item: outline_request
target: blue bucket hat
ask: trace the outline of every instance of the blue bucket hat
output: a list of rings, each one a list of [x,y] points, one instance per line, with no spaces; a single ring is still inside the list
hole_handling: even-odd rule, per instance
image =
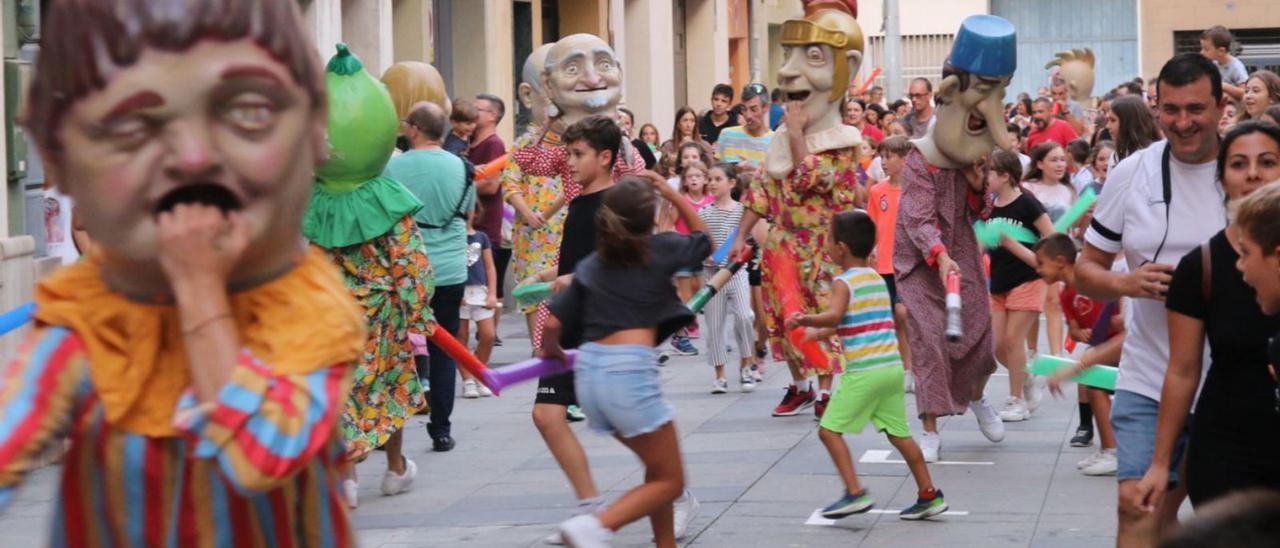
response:
[[[1012,23],[998,16],[981,14],[969,16],[963,21],[954,41],[949,60],[951,66],[977,75],[991,77],[1002,77],[1012,75],[1016,68],[1016,32]]]

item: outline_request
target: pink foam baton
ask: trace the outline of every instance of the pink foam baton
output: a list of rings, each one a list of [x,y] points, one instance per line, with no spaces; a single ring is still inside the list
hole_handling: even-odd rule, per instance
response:
[[[559,374],[571,371],[576,351],[566,351],[566,359],[562,360],[550,358],[534,358],[506,366],[499,369],[485,369],[481,376],[484,384],[497,395],[505,387],[525,382],[542,377]]]
[[[955,342],[961,339],[963,334],[961,314],[962,308],[960,293],[961,280],[958,271],[950,271],[946,278],[946,295],[945,299],[946,315],[946,324],[945,335],[949,341]]]

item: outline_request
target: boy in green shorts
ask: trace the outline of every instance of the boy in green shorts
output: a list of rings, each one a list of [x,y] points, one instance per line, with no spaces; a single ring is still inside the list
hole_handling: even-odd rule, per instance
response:
[[[822,515],[831,520],[870,510],[874,504],[866,489],[860,486],[849,449],[841,435],[845,433],[860,433],[869,421],[887,435],[889,441],[904,458],[919,488],[918,502],[900,513],[900,519],[919,520],[943,513],[948,507],[941,491],[934,487],[920,448],[911,436],[905,409],[904,370],[898,346],[888,290],[882,278],[866,260],[876,243],[876,226],[865,211],[855,210],[838,214],[832,220],[831,257],[845,270],[831,286],[829,308],[822,313],[805,315],[798,313],[787,320],[787,328],[806,327],[806,338],[815,339],[837,333],[843,345],[843,377],[820,423],[819,437],[826,447],[845,485],[845,495],[822,510]]]

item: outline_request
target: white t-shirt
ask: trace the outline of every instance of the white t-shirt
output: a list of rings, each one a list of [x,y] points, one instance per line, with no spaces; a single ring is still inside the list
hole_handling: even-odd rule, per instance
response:
[[[1216,161],[1196,165],[1183,163],[1174,158],[1170,160],[1172,206],[1167,224],[1163,194],[1161,159],[1167,143],[1161,140],[1121,161],[1109,175],[1097,202],[1093,220],[1085,235],[1086,242],[1103,251],[1123,254],[1130,271],[1135,270],[1147,262],[1175,265],[1186,254],[1221,230],[1226,225],[1225,194],[1216,180]],[[1132,299],[1116,389],[1133,392],[1159,401],[1169,355],[1167,314],[1164,302],[1150,299]],[[1207,344],[1203,363],[1209,363]]]

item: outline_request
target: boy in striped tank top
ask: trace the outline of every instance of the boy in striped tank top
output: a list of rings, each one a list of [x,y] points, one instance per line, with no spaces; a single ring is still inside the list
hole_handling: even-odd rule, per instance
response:
[[[822,510],[822,515],[831,520],[870,510],[875,503],[858,481],[850,451],[841,434],[861,432],[869,422],[886,434],[889,441],[904,458],[918,486],[918,502],[900,513],[900,519],[919,520],[943,513],[948,509],[941,491],[934,487],[920,448],[911,436],[905,409],[904,370],[898,347],[888,289],[881,276],[868,265],[868,257],[876,243],[876,226],[866,211],[854,210],[838,214],[833,218],[830,256],[844,271],[831,286],[830,303],[826,311],[816,314],[797,314],[788,319],[787,328],[806,327],[806,338],[816,339],[837,333],[843,345],[843,375],[820,424],[819,437],[827,449],[845,485],[845,495]]]

